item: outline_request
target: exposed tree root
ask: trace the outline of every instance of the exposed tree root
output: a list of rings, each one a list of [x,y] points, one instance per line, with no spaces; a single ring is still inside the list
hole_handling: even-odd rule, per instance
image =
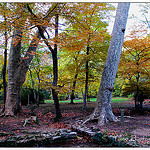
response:
[[[90,121],[97,119],[98,121],[98,125],[101,126],[105,125],[105,123],[112,122],[117,122],[120,120],[115,116],[114,115],[112,112],[104,112],[106,113],[102,112],[100,114],[98,113],[94,113],[96,112],[93,113],[87,117],[85,119],[82,124],[84,124]]]

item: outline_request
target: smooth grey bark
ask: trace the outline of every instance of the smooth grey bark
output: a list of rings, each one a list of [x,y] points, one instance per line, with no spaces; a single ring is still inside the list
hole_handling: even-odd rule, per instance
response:
[[[36,34],[31,42],[26,55],[26,56],[24,57],[28,59],[22,59],[21,56],[21,44],[22,32],[19,28],[15,29],[13,35],[11,45],[9,57],[8,70],[8,79],[7,94],[6,98],[5,109],[4,113],[7,117],[7,115],[13,116],[20,112],[21,112],[21,100],[20,102],[21,92],[22,86],[25,80],[26,72],[28,71],[29,65],[33,58],[33,56],[31,53],[31,52],[35,52],[41,37],[38,33]]]
[[[7,90],[6,101],[5,106],[4,115],[9,116],[13,116],[20,112],[21,112],[21,100],[20,102],[21,92],[22,86],[25,80],[25,77],[29,67],[31,60],[32,62],[33,57],[32,53],[35,52],[38,46],[39,42],[41,38],[39,31],[36,33],[31,42],[25,56],[26,59],[22,59],[21,56],[21,43],[22,35],[21,26],[20,28],[15,27],[14,30],[11,45],[9,57],[8,70],[8,81]],[[52,10],[48,10],[48,11],[47,15],[42,19],[46,20],[49,20],[55,15],[51,12],[53,12],[57,5],[57,3],[54,8]]]
[[[118,121],[118,120],[114,115],[112,111],[111,105],[111,101],[112,95],[113,90],[116,76],[120,58],[121,54],[122,47],[124,38],[124,33],[128,16],[129,6],[130,8],[130,3],[118,3],[114,25],[112,33],[112,35],[108,52],[106,61],[102,75],[100,86],[97,98],[97,103],[95,109],[91,115],[83,122],[83,124],[90,120],[97,119],[98,119],[98,123],[99,125],[103,125],[109,121]]]
[[[21,60],[20,59],[21,54],[19,50],[21,49],[21,45],[22,31],[16,28],[13,34],[11,46],[10,51],[8,67],[8,80],[7,93],[5,107],[5,115],[10,115],[12,116],[16,114],[16,113],[21,111],[21,104],[20,99],[21,89],[23,82],[26,79],[19,76],[21,76],[21,72],[19,70],[23,67],[19,68],[21,67],[17,64],[19,64]]]

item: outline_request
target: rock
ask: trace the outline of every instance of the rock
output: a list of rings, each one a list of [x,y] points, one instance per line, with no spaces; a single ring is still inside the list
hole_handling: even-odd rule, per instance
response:
[[[42,145],[47,144],[58,142],[69,139],[77,138],[77,133],[75,132],[71,132],[71,130],[65,129],[59,129],[61,130],[53,131],[43,131],[28,130],[30,131],[24,130],[22,133],[22,135],[15,135],[3,138],[2,140],[0,137],[0,146],[10,146],[8,145],[15,146],[31,146],[31,147],[38,144]]]
[[[54,140],[62,139],[61,138],[61,136],[55,136],[51,138]]]
[[[86,131],[87,134],[91,136],[94,136],[96,133],[89,130],[90,131]]]
[[[77,133],[75,132],[70,132],[68,137],[71,138],[77,138]]]
[[[132,139],[130,139],[127,143],[128,145],[133,146],[138,146],[136,141]]]

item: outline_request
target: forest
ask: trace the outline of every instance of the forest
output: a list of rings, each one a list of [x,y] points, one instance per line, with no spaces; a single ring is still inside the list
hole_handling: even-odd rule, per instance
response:
[[[130,3],[118,3],[117,6],[112,3],[90,3],[60,2],[56,3],[52,2],[45,2],[15,3],[1,2],[0,5],[0,72],[0,146],[5,147],[23,146],[40,147],[44,145],[46,147],[106,147],[139,146],[150,146],[150,132],[149,128],[150,122],[150,72],[150,33],[149,35],[150,24],[148,15],[150,8],[150,3],[139,3],[139,11],[144,17],[144,19],[138,18],[135,13],[129,17]],[[40,140],[34,137],[29,136],[30,141],[22,137],[22,140],[19,139],[22,133],[32,130],[42,132],[49,135],[51,130],[56,131],[62,136],[66,132],[71,136],[61,139],[57,136],[45,141],[40,136]],[[136,20],[135,24],[131,26],[129,31],[126,26],[129,20]],[[111,20],[114,20],[111,34],[109,31]],[[116,143],[116,136],[121,137]],[[141,127],[143,135],[139,135]],[[84,127],[84,135],[81,128]],[[13,133],[18,135],[13,137]],[[137,137],[133,140],[133,135]],[[13,141],[14,137],[18,140]]]

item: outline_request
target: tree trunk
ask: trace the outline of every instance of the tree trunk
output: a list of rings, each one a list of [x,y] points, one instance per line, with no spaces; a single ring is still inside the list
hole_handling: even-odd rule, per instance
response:
[[[40,32],[38,31],[33,38],[30,44],[24,59],[21,58],[21,43],[22,33],[21,29],[15,27],[12,39],[10,52],[9,56],[8,73],[8,80],[7,91],[5,107],[4,115],[9,115],[13,116],[17,114],[17,113],[21,111],[21,104],[20,100],[21,94],[21,89],[23,84],[25,80],[25,77],[29,67],[31,60],[32,62],[33,57],[32,53],[35,52],[41,38]],[[47,15],[42,19],[46,20],[50,20],[54,15],[53,13],[56,8],[57,8],[57,3],[54,8],[52,10],[48,10]]]
[[[38,45],[39,41],[41,37],[38,32],[35,36],[31,42],[25,57],[29,57],[26,59],[22,59],[21,56],[21,44],[22,32],[20,29],[16,29],[13,34],[11,45],[10,53],[9,57],[8,72],[8,79],[7,94],[6,99],[5,110],[4,114],[7,116],[8,115],[13,116],[20,112],[21,112],[21,104],[20,100],[21,96],[21,92],[22,86],[25,80],[26,72],[28,71],[29,65],[32,59],[33,59],[33,55],[29,53],[31,53],[31,51],[35,52]]]
[[[21,91],[22,85],[25,79],[25,78],[23,79],[20,72],[21,66],[17,65],[19,64],[21,60],[20,61],[21,55],[20,53],[21,45],[22,31],[18,29],[16,29],[13,34],[11,46],[9,59],[8,70],[8,79],[7,94],[5,106],[5,115],[11,115],[11,116],[15,115],[19,112],[21,111],[21,100],[20,102]]]
[[[52,51],[53,65],[53,77],[54,75],[53,80],[53,86],[57,87],[58,77],[58,67],[57,52],[57,45],[58,29],[58,15],[57,13],[55,20],[55,39],[54,50]],[[54,101],[55,109],[56,113],[55,111],[56,117],[55,116],[56,120],[61,118],[62,117],[60,108],[59,104],[58,95],[55,89],[52,89],[52,93]]]
[[[38,86],[38,90],[37,88],[38,92],[37,90],[37,96],[36,103],[37,107],[39,107],[39,103],[41,102],[39,102],[40,96],[40,91],[39,93],[40,89],[39,84]],[[37,74],[39,83],[40,85],[40,81],[39,72]]]
[[[82,123],[85,123],[90,120],[94,119],[98,119],[98,123],[99,125],[103,125],[109,121],[118,121],[118,120],[114,115],[112,111],[111,104],[112,93],[113,91],[115,80],[116,75],[120,58],[122,48],[124,37],[124,33],[126,25],[130,3],[118,3],[118,5],[113,30],[110,44],[107,56],[107,58],[102,75],[101,82],[97,98],[97,103],[94,112]]]
[[[70,80],[69,82],[69,95],[68,100],[71,100],[70,88]]]
[[[7,20],[5,12],[4,11],[4,15],[5,27],[5,34],[4,32],[5,40],[5,44],[4,59],[4,65],[2,71],[3,80],[4,94],[4,106],[2,110],[2,113],[4,113],[5,108],[6,96],[7,92],[6,94],[7,90],[6,87],[7,89],[6,75],[7,60],[7,47],[8,43],[7,32],[6,23],[7,25]]]
[[[86,107],[86,103],[88,92],[88,59],[86,62],[86,76],[85,87],[85,91],[83,104],[83,108],[85,111]],[[87,57],[89,54],[89,44],[87,47]],[[90,38],[89,37],[89,39],[90,39]]]
[[[4,105],[6,101],[6,88],[7,84],[6,79],[6,73],[7,59],[7,40],[8,42],[7,37],[7,33],[5,29],[5,45],[4,58],[4,64],[2,72],[3,72],[3,80],[4,94]]]
[[[37,98],[35,97],[37,97],[36,94],[34,87],[34,83],[35,84],[32,76],[32,72],[30,68],[29,68],[31,80],[32,80],[32,85],[34,97],[35,102]]]
[[[76,84],[76,80],[78,75],[77,73],[74,78],[72,90],[71,95],[71,102],[69,103],[74,104],[73,99],[74,101],[74,93]]]
[[[53,81],[53,86],[57,87],[58,75],[58,69],[57,54],[56,46],[55,44],[55,49],[52,54],[53,60],[53,76],[54,74]],[[56,117],[56,118],[60,119],[62,117],[60,109],[58,97],[57,93],[55,89],[52,89],[52,93],[55,106],[55,109],[56,113],[55,111]]]

